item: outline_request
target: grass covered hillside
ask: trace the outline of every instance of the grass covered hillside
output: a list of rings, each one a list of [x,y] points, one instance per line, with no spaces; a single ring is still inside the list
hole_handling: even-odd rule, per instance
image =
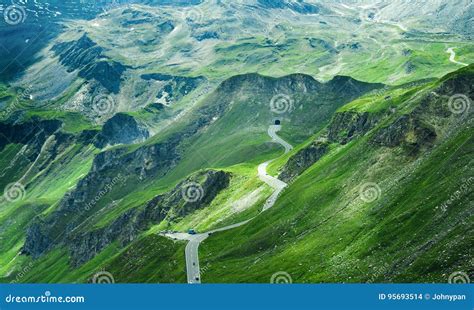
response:
[[[448,99],[453,95],[459,93],[471,98],[473,94],[474,67],[470,66],[422,88],[408,96],[393,99],[393,105],[379,112],[372,112],[370,107],[360,108],[354,103],[349,105],[360,115],[377,113],[378,122],[364,133],[347,143],[341,144],[338,139],[332,140],[328,153],[302,173],[285,191],[273,209],[243,227],[216,235],[205,241],[202,248],[202,261],[208,268],[202,279],[207,282],[268,282],[273,273],[285,270],[296,283],[331,282],[445,282],[450,274],[458,270],[473,271],[471,265],[473,232],[472,183],[474,175],[471,168],[473,143],[472,130],[472,111],[465,100],[463,110],[453,112]],[[382,98],[373,102],[374,106],[384,104]],[[331,135],[329,126],[320,136]],[[349,113],[344,106],[338,113]],[[353,125],[349,122],[344,124],[349,128]]]
[[[188,224],[201,229],[229,223],[236,219],[244,219],[258,210],[258,206],[270,193],[257,177],[255,172],[258,164],[279,154],[278,147],[268,142],[267,129],[277,118],[288,125],[283,134],[294,138],[289,141],[302,141],[324,126],[337,108],[368,92],[380,89],[383,85],[363,83],[347,77],[336,77],[331,81],[323,84],[306,75],[294,75],[278,79],[256,75],[245,75],[236,77],[222,83],[217,90],[166,130],[142,143],[131,146],[118,146],[99,152],[101,139],[110,138],[106,133],[106,127],[100,130],[90,129],[77,133],[66,133],[63,119],[43,121],[49,132],[22,137],[16,134],[18,128],[32,134],[37,128],[37,123],[26,122],[16,126],[7,125],[4,133],[11,132],[5,139],[5,152],[15,147],[13,140],[18,139],[18,148],[31,149],[30,160],[24,160],[23,169],[33,176],[33,171],[39,175],[33,179],[20,178],[22,171],[10,169],[20,174],[10,178],[19,179],[24,197],[15,203],[12,212],[31,202],[44,201],[42,212],[30,214],[25,220],[36,215],[33,222],[24,222],[15,231],[16,249],[4,256],[5,261],[11,262],[10,268],[17,265],[18,250],[37,259],[54,249],[65,246],[77,254],[71,259],[81,266],[116,240],[124,230],[121,226],[118,232],[113,227],[120,225],[134,212],[138,212],[154,201],[158,195],[166,194],[175,185],[201,169],[217,168],[228,172],[231,177],[229,184],[222,187],[223,192],[210,199],[205,210],[198,210],[207,205],[194,206],[190,209],[167,211],[168,215],[147,221],[125,241],[121,241],[123,247],[149,229],[156,231],[173,228],[185,230]],[[46,201],[43,191],[55,185],[51,179],[61,180],[54,170],[60,173],[72,173],[78,177],[56,191],[57,195]],[[75,144],[71,159],[88,155],[88,165],[82,165],[80,161],[68,168],[67,162],[61,159],[66,142]],[[84,245],[77,242],[86,236],[94,237]],[[96,248],[91,255],[82,256],[92,248]],[[53,160],[46,166],[39,164],[48,160]],[[69,229],[68,237],[64,237],[64,229]],[[110,231],[109,238],[104,231]],[[174,200],[167,205],[173,206]]]

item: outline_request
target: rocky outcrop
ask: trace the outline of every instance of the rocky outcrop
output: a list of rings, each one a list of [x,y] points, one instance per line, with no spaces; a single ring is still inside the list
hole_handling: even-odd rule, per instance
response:
[[[337,46],[337,50],[351,49],[352,50],[360,50],[362,47],[361,43],[357,42],[349,42],[351,43],[347,43],[341,44]]]
[[[318,38],[309,38],[308,40],[311,47],[314,48],[321,48],[333,54],[334,54],[338,53],[337,49],[330,43],[325,40]]]
[[[328,14],[332,12],[329,9],[319,4],[307,3],[303,1],[296,1],[274,0],[257,0],[258,4],[264,8],[275,9],[290,9],[298,13],[303,14]]]
[[[55,120],[45,120],[33,119],[30,121],[18,124],[0,123],[0,152],[8,144],[13,143],[18,144],[22,144],[27,146],[22,155],[26,157],[31,163],[35,160],[39,153],[47,138],[52,135],[60,129],[62,125],[62,122]]]
[[[77,41],[66,42],[62,42],[57,44],[52,47],[52,49],[56,55],[58,55],[61,63],[68,68],[68,71],[73,71],[84,67],[96,61],[102,55],[103,49],[94,42],[85,34]]]
[[[123,10],[122,14],[121,14],[123,18],[120,23],[122,27],[132,27],[136,25],[147,24],[152,24],[155,18],[154,15],[148,12],[139,11],[129,8],[124,10]]]
[[[71,251],[72,264],[77,267],[91,259],[103,249],[114,241],[118,241],[123,246],[124,246],[136,239],[138,235],[154,224],[157,224],[164,220],[173,221],[186,216],[209,205],[222,190],[228,187],[230,180],[230,175],[224,172],[211,170],[199,173],[190,177],[176,186],[172,191],[156,197],[149,201],[145,206],[130,210],[126,212],[116,219],[113,223],[106,227],[77,236],[71,236],[68,245]]]
[[[328,152],[329,148],[329,143],[326,141],[317,141],[304,148],[290,158],[286,164],[283,168],[278,178],[284,182],[289,183],[315,163]]]
[[[214,31],[205,31],[205,32],[194,34],[193,37],[197,39],[195,40],[201,41],[213,39],[219,39],[220,37],[218,33]]]
[[[6,144],[13,143],[20,143],[29,141],[40,134],[44,134],[44,136],[48,136],[55,132],[62,126],[62,122],[57,120],[42,120],[34,118],[30,121],[16,124],[6,123],[0,123],[0,151]]]
[[[411,74],[412,72],[416,70],[416,65],[411,61],[407,61],[409,62],[406,62],[403,66],[406,74]]]
[[[385,84],[375,83],[368,83],[356,80],[350,77],[346,76],[335,76],[334,78],[325,84],[331,92],[339,93],[343,96],[349,97],[353,100],[359,97],[364,94],[377,89],[381,89],[385,87]]]
[[[197,88],[207,80],[203,77],[190,77],[176,76],[164,74],[156,73],[150,74],[145,74],[141,76],[142,79],[148,81],[157,81],[161,83],[161,88],[157,95],[157,101],[162,104],[169,105],[180,100],[185,96],[189,94]]]
[[[0,173],[0,186],[8,184],[14,181],[21,181],[25,187],[29,186],[29,182],[32,180],[48,176],[51,169],[69,160],[62,156],[70,151],[72,146],[76,146],[75,150],[79,153],[80,149],[85,148],[94,143],[97,133],[96,131],[85,132],[76,134],[62,131],[63,122],[56,120],[42,120],[38,118],[34,118],[25,122],[16,124],[6,123],[0,123],[0,152],[8,145],[21,145],[21,148],[14,158],[8,163]]]
[[[49,166],[58,156],[65,151],[72,145],[78,142],[77,136],[72,134],[63,132],[58,130],[53,134],[48,137],[45,141],[40,150],[42,155],[36,158],[35,165],[35,169],[37,172],[41,171]],[[87,145],[89,143],[82,143],[83,145]]]
[[[104,50],[94,42],[85,33],[79,40],[75,41],[58,43],[52,49],[59,57],[61,64],[65,66],[70,72],[78,70],[78,75],[87,80],[95,80],[111,93],[118,93],[120,90],[121,78],[126,69],[122,64],[111,60],[103,54]]]
[[[472,81],[471,66],[448,75],[443,79],[441,84],[433,91],[426,94],[420,99],[420,103],[412,112],[397,117],[392,123],[379,129],[374,135],[371,141],[375,145],[393,148],[401,146],[411,155],[416,155],[425,148],[432,148],[438,137],[438,131],[446,136],[446,130],[441,128],[453,128],[465,126],[466,119],[472,116],[472,108],[469,103],[469,98],[474,97],[474,87]],[[454,113],[454,102],[454,98],[458,98],[460,103],[461,113],[458,114]]]
[[[96,144],[97,147],[102,148],[108,145],[112,146],[119,144],[133,144],[142,142],[149,138],[149,133],[147,129],[143,127],[131,116],[127,114],[123,114],[119,113],[107,121],[104,125],[101,132],[97,137]]]
[[[40,218],[36,218],[33,222],[28,228],[26,233],[29,238],[27,238],[21,252],[24,254],[32,254],[33,258],[37,258],[41,256],[46,250],[50,248],[53,240],[50,239],[48,235],[44,230],[44,224]]]
[[[362,113],[356,112],[348,111],[346,112],[336,113],[328,129],[328,137],[329,141],[338,143],[342,144],[346,144],[357,137],[365,135],[369,131],[376,126],[376,125],[381,118],[381,116],[376,114],[367,112]]]
[[[432,144],[436,138],[436,133],[434,129],[420,120],[408,115],[403,115],[390,125],[379,130],[374,136],[373,141],[377,145],[389,147],[396,147],[403,144],[412,149],[412,151],[416,152],[423,146],[428,146]]]
[[[120,90],[121,80],[122,75],[126,71],[126,67],[120,63],[115,61],[105,60],[100,60],[102,61],[94,62],[89,64],[79,71],[79,76],[87,80],[95,80],[100,83],[103,87],[109,91],[109,92],[117,94]]]

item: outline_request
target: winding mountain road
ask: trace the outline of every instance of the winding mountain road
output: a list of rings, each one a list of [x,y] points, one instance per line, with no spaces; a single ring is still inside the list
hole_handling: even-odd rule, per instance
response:
[[[185,240],[189,241],[185,248],[185,252],[187,275],[187,280],[189,284],[197,284],[201,283],[201,276],[198,252],[199,245],[211,235],[214,233],[230,230],[244,225],[250,222],[253,218],[239,223],[238,223],[204,233],[192,235],[185,233],[166,233],[162,235],[175,240]],[[287,184],[267,174],[267,167],[273,160],[263,163],[258,166],[258,176],[262,181],[274,189],[273,194],[268,198],[263,207],[261,212],[264,212],[274,206],[279,195],[287,185]],[[271,125],[268,130],[268,134],[272,139],[272,141],[281,145],[285,148],[285,155],[294,148],[276,134],[281,130],[281,125]]]
[[[271,208],[275,204],[278,197],[283,190],[287,185],[286,183],[282,181],[267,174],[267,166],[274,160],[270,160],[258,166],[258,174],[260,179],[275,190],[266,202],[263,208],[262,212],[267,210]],[[281,126],[277,125],[269,126],[268,134],[272,139],[272,141],[281,145],[285,148],[285,155],[293,149],[291,145],[282,139],[276,133],[281,130]]]
[[[450,62],[460,65],[464,66],[468,66],[468,64],[457,61],[456,60],[456,52],[454,51],[454,47],[449,47],[446,52],[450,54],[450,59],[449,57]]]

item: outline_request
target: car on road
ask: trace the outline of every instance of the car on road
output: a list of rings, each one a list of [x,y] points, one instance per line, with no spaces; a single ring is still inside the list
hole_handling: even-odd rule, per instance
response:
[[[196,235],[198,233],[193,229],[189,229],[188,232],[188,234],[192,235]]]

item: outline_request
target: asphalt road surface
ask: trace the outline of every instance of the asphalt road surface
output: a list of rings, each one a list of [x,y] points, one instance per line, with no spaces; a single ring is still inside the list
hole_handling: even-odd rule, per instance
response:
[[[458,61],[456,61],[456,54],[453,47],[449,48],[448,47],[447,53],[451,54],[450,55],[450,59],[449,57],[450,62],[460,65],[466,66],[469,65]]]

